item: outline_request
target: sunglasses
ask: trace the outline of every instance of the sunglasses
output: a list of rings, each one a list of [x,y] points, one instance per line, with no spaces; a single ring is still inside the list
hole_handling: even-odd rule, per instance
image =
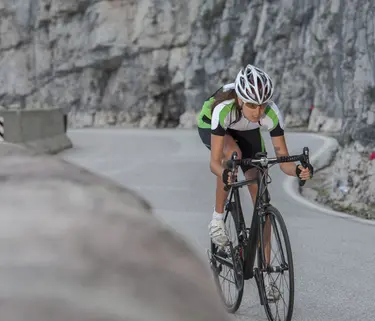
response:
[[[244,106],[250,109],[254,110],[258,108],[259,106],[261,109],[266,107],[267,105],[267,103],[266,103],[259,105],[248,103],[246,103],[242,102],[241,107],[242,109],[243,107]]]

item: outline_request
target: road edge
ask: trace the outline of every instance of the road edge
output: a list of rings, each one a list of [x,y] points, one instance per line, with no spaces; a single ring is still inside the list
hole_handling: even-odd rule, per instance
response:
[[[368,220],[361,218],[342,212],[327,208],[302,196],[298,191],[298,182],[295,177],[288,176],[284,182],[283,186],[287,194],[290,196],[296,201],[300,203],[313,209],[318,210],[323,213],[329,215],[343,218],[357,222],[368,225],[372,225],[375,226],[375,221]],[[303,132],[304,135],[309,136],[313,136],[318,138],[324,141],[323,145],[315,154],[310,157],[312,163],[318,159],[335,145],[336,145],[336,141],[334,138],[321,135],[315,133]]]

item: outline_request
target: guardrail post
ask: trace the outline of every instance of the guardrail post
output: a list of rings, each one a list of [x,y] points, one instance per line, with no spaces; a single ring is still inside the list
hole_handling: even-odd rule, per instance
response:
[[[4,117],[2,116],[0,116],[0,141],[4,141]]]
[[[63,117],[64,121],[64,131],[66,134],[67,130],[68,116],[65,112]]]

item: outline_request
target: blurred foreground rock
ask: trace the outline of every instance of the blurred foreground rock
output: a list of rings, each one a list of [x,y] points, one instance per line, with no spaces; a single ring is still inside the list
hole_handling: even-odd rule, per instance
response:
[[[3,143],[0,147],[0,236],[0,286],[1,320],[14,321],[131,321],[221,321],[228,320],[216,292],[208,267],[200,261],[180,239],[160,225],[152,215],[149,205],[132,192],[116,185],[107,179],[98,177],[80,168],[54,157],[36,155],[21,147]]]

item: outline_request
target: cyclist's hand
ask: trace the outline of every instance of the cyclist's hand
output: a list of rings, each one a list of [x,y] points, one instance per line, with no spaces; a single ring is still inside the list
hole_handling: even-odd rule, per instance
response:
[[[222,180],[225,185],[228,185],[232,183],[232,179],[233,175],[231,171],[228,169],[224,169],[222,173]]]
[[[309,165],[308,163],[308,167],[304,168],[302,165],[298,165],[296,168],[296,173],[298,178],[302,180],[307,180],[311,178],[312,178],[313,174],[313,168],[310,163]]]

